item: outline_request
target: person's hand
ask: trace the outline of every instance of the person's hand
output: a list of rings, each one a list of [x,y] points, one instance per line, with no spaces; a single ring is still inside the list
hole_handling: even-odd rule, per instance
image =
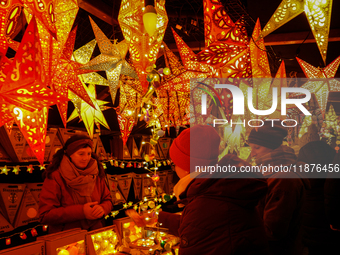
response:
[[[92,216],[98,218],[96,219],[103,217],[105,212],[104,211],[103,207],[99,205],[95,205],[92,209],[93,209],[92,212]]]
[[[97,200],[96,202],[91,202],[84,204],[83,209],[85,216],[86,219],[93,220],[97,219],[99,217],[94,216],[92,213],[94,209],[92,208],[98,204]]]
[[[157,222],[157,217],[153,216],[148,213],[141,215],[140,215],[133,209],[129,209],[125,211],[126,215],[132,218],[135,223],[138,227],[144,227],[147,225],[151,225]]]

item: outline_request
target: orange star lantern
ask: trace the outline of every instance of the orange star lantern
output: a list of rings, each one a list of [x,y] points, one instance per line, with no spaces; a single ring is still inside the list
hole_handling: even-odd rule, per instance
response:
[[[129,44],[129,49],[134,67],[135,67],[140,81],[145,92],[147,89],[149,84],[145,77],[147,73],[146,68],[153,65],[156,61],[160,45],[162,43],[168,21],[167,14],[165,8],[165,1],[154,1],[154,5],[157,16],[156,23],[154,24],[156,28],[152,36],[149,35],[150,31],[149,32],[145,29],[143,21],[143,16],[149,12],[149,8],[145,8],[145,1],[122,0],[118,18],[118,20],[125,38]]]
[[[26,16],[29,16],[29,21],[31,16],[33,16],[41,22],[53,37],[56,37],[55,16],[54,13],[55,8],[54,3],[55,1],[51,0],[47,0],[43,1],[39,0],[23,0]]]

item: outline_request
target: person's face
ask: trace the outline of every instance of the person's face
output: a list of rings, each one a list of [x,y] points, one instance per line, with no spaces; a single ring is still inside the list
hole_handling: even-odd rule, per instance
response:
[[[176,165],[175,168],[176,173],[180,179],[181,179],[190,173],[186,171]]]
[[[73,163],[77,168],[81,169],[85,169],[87,166],[91,158],[91,154],[92,150],[90,147],[85,147],[87,148],[82,148],[78,150],[70,156],[71,159]]]
[[[251,157],[253,157],[257,158],[261,157],[266,154],[270,153],[270,152],[274,150],[271,149],[266,147],[251,143],[249,143],[249,145],[251,148]]]

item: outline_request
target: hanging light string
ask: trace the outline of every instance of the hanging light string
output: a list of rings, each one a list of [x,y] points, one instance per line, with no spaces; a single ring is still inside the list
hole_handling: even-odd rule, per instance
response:
[[[15,236],[19,235],[21,239],[25,240],[27,237],[25,233],[26,232],[30,231],[33,237],[38,235],[37,231],[35,230],[39,227],[42,227],[42,229],[45,233],[47,231],[48,227],[49,226],[44,224],[41,224],[37,225],[35,227],[29,228],[23,231],[17,232],[11,235],[3,237],[0,238],[0,241],[4,239],[6,239],[6,245],[10,245],[11,243],[11,238]]]

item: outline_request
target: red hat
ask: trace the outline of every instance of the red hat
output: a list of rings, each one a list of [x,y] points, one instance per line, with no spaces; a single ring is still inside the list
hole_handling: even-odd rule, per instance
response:
[[[213,127],[206,125],[197,125],[193,127],[185,130],[174,140],[171,146],[170,151],[170,156],[174,164],[186,171],[190,172],[190,170],[195,171],[195,166],[207,166],[216,164],[218,160],[219,151],[220,137]],[[190,161],[192,165],[190,169]]]

